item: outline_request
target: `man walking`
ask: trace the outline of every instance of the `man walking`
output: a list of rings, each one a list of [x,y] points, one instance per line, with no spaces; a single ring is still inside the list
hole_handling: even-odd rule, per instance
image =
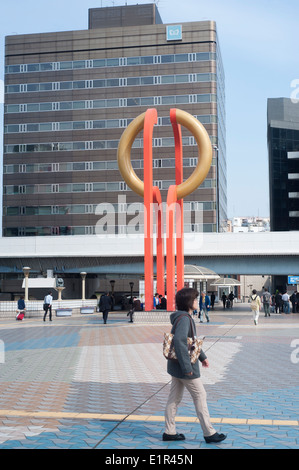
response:
[[[46,321],[46,316],[49,311],[49,321],[52,321],[52,308],[53,296],[51,290],[46,297],[45,295],[44,302],[44,308],[45,312],[44,314],[43,321]]]
[[[103,314],[103,321],[105,325],[107,323],[108,315],[108,314],[112,307],[112,301],[110,296],[108,292],[101,296],[99,305],[99,309]]]
[[[270,318],[270,302],[271,296],[266,287],[262,296],[262,300],[264,308],[265,317],[269,316]]]

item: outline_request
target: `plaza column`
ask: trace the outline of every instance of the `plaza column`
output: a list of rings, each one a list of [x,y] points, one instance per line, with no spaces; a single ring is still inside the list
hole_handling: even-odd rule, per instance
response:
[[[25,279],[25,302],[28,301],[28,283],[29,273],[31,269],[30,267],[22,267]]]
[[[82,300],[85,300],[85,281],[87,273],[86,272],[82,272],[80,273],[82,280]]]

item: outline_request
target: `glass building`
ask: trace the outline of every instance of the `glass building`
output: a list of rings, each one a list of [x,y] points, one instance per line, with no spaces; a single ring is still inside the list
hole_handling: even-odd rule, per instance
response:
[[[98,204],[107,205],[107,211],[113,209],[118,215],[122,210],[119,195],[126,204],[139,203],[142,212],[142,199],[130,190],[122,180],[116,161],[118,142],[124,130],[133,119],[150,107],[156,107],[159,116],[153,139],[154,179],[166,202],[167,188],[174,183],[175,164],[174,157],[174,140],[169,118],[169,108],[177,107],[195,116],[205,127],[210,137],[213,148],[213,163],[204,184],[184,200],[186,232],[221,232],[222,222],[227,219],[226,210],[225,85],[215,21],[191,22],[164,26],[155,4],[140,5],[89,9],[89,26],[88,30],[7,36],[5,48],[5,94],[3,184],[3,236],[76,235],[93,235],[99,218]],[[184,180],[192,173],[197,163],[198,152],[195,139],[183,128]],[[139,177],[143,180],[142,132],[134,143],[131,156],[134,169]],[[130,215],[115,222],[115,233],[127,233]]]
[[[299,103],[294,103],[291,99],[283,98],[268,99],[268,141],[269,163],[270,199],[270,225],[271,231],[284,231],[299,230]]]

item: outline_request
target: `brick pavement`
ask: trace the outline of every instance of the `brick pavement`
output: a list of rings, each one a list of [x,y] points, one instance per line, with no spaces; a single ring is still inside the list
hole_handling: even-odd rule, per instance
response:
[[[209,445],[205,443],[190,397],[186,391],[178,412],[178,431],[186,433],[186,440],[178,443],[162,442],[164,411],[169,389],[170,378],[167,373],[161,346],[163,333],[171,327],[167,324],[128,324],[126,314],[111,313],[105,326],[99,314],[67,318],[54,318],[52,323],[29,318],[22,322],[0,321],[0,337],[5,347],[4,361],[0,365],[0,449],[48,449],[52,448],[97,449],[179,449],[220,448],[224,449],[299,448],[299,403],[298,382],[299,354],[292,345],[293,340],[299,339],[299,315],[274,314],[269,318],[260,317],[259,326],[254,326],[247,304],[239,304],[231,311],[223,311],[220,307],[211,313],[211,323],[197,323],[198,334],[205,336],[204,348],[210,361],[210,369],[202,369],[202,379],[205,385],[211,417],[217,431],[227,433],[229,437],[219,445]]]

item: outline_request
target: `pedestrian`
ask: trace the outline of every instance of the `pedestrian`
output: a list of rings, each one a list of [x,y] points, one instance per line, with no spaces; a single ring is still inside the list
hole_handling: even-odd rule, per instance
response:
[[[204,292],[203,291],[200,297],[199,308],[199,316],[201,324],[203,321],[203,314],[204,312],[207,322],[211,321],[209,319],[209,315],[208,315],[210,308],[210,300],[208,295]]]
[[[25,316],[26,308],[24,298],[24,296],[21,296],[18,300],[17,304],[16,317],[17,319],[18,317],[18,315],[22,313],[24,315],[23,320]]]
[[[297,291],[296,296],[296,312],[299,313],[299,291]]]
[[[223,291],[222,299],[223,305],[223,309],[225,309],[227,297],[225,293]]]
[[[107,292],[101,296],[99,304],[99,309],[103,314],[103,321],[105,325],[107,323],[108,315],[108,314],[112,307],[112,301],[108,291]]]
[[[212,291],[211,298],[211,309],[214,310],[215,297],[215,293],[213,292]]]
[[[289,296],[287,292],[287,290],[282,296],[283,305],[283,309],[284,313],[288,314],[290,313]]]
[[[282,300],[282,296],[280,292],[278,290],[275,295],[275,312],[277,313],[281,313],[282,311],[282,305],[283,301]]]
[[[160,300],[160,309],[162,310],[166,310],[167,304],[166,305],[166,300],[165,296],[161,295],[159,296]]]
[[[292,313],[296,313],[296,292],[294,291],[290,297],[290,300],[292,304]]]
[[[153,307],[154,309],[158,309],[160,308],[160,304],[159,295],[160,294],[156,293],[153,300]]]
[[[233,302],[235,297],[232,291],[231,291],[228,297],[230,301],[230,308],[233,308]]]
[[[168,360],[167,369],[172,378],[171,387],[165,411],[165,431],[162,436],[163,441],[178,441],[185,440],[184,434],[176,433],[176,421],[175,421],[177,409],[182,399],[185,387],[191,395],[200,424],[203,432],[204,438],[207,443],[215,443],[220,442],[226,438],[226,435],[217,433],[211,424],[209,412],[206,399],[207,395],[201,380],[200,375],[199,360],[203,367],[209,367],[209,363],[206,355],[201,349],[199,359],[195,364],[191,363],[187,345],[187,337],[192,336],[192,330],[196,331],[194,320],[192,318],[192,312],[197,308],[197,298],[199,294],[196,289],[188,288],[183,288],[176,293],[176,304],[177,310],[170,315],[170,321],[173,326],[172,332],[175,326],[174,347],[178,361]],[[178,318],[182,316],[178,322]]]
[[[53,296],[51,291],[50,290],[46,296],[45,295],[44,302],[44,309],[45,313],[44,314],[43,321],[46,321],[46,317],[48,312],[49,312],[49,321],[52,321],[52,308]]]
[[[262,297],[262,301],[264,308],[265,317],[269,316],[270,318],[270,303],[271,297],[270,293],[269,293],[267,288],[265,288]]]
[[[251,308],[251,309],[253,313],[254,324],[257,325],[258,323],[259,313],[261,306],[261,302],[260,298],[257,294],[257,292],[254,288],[252,291],[252,295],[250,296]]]

